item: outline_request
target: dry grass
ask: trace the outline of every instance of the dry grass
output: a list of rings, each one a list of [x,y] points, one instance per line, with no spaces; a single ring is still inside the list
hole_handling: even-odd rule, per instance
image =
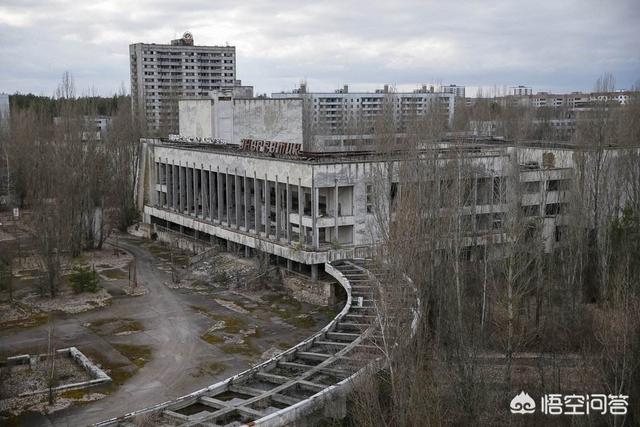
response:
[[[119,344],[113,344],[113,347],[124,356],[129,359],[132,363],[140,368],[144,366],[151,358],[151,347],[143,345]]]
[[[87,393],[87,391],[82,389],[78,389],[74,390],[68,390],[60,393],[60,396],[64,398],[75,399],[82,399]]]
[[[224,328],[224,332],[232,334],[240,333],[240,331],[247,328],[247,324],[245,320],[239,317],[234,316],[230,315],[223,315],[210,312],[204,308],[192,305],[191,304],[190,308],[211,319],[217,321],[223,321],[225,324]]]
[[[115,335],[130,332],[130,333],[144,331],[144,327],[140,321],[131,319],[106,318],[108,319],[100,319],[90,323],[88,327],[95,333],[102,336],[109,335]]]
[[[9,321],[0,322],[0,330],[6,330],[18,328],[27,328],[39,326],[46,324],[48,320],[48,315],[43,313],[35,313],[26,318]]]
[[[128,274],[122,270],[118,268],[111,268],[113,269],[108,269],[100,271],[99,274],[104,276],[112,280],[121,280],[128,279]]]
[[[224,352],[228,354],[239,354],[252,357],[261,354],[261,350],[257,347],[249,340],[245,339],[243,343],[230,343],[220,346],[220,349]]]
[[[224,342],[224,339],[218,335],[209,333],[202,335],[201,338],[202,339],[210,344],[215,345],[220,344]]]

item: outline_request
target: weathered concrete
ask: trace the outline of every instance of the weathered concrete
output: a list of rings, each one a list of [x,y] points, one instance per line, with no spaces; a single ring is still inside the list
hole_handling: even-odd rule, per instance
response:
[[[235,414],[243,422],[256,426],[278,427],[300,422],[324,409],[319,416],[339,418],[346,415],[345,395],[352,383],[364,370],[371,360],[348,358],[349,352],[361,345],[364,339],[373,333],[373,327],[368,328],[348,341],[338,351],[331,342],[322,353],[311,351],[314,347],[325,345],[330,332],[341,326],[352,306],[352,294],[348,276],[354,273],[361,276],[364,269],[356,263],[347,261],[334,265],[328,264],[324,267],[344,288],[347,293],[347,301],[341,312],[321,331],[292,348],[261,364],[221,382],[177,399],[96,424],[102,426],[127,425],[134,417],[154,414],[184,423],[215,423],[218,418]],[[335,375],[336,382],[332,384],[320,384],[313,381],[314,376],[322,373]],[[354,371],[344,370],[338,367],[343,360],[349,360],[349,364],[362,363]],[[289,367],[295,370],[287,374],[271,374],[272,370],[279,367]],[[212,408],[195,413],[187,408],[192,405],[202,405]],[[235,393],[243,397],[216,399],[223,393]],[[283,409],[268,407],[271,401],[287,404]],[[256,381],[261,382],[260,387],[251,385]],[[310,364],[298,362],[310,359]]]

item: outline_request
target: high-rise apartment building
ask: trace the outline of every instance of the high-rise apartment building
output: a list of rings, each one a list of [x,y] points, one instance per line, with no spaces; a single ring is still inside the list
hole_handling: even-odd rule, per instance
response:
[[[196,46],[192,34],[185,32],[181,39],[172,40],[171,44],[137,43],[129,45],[130,56],[131,92],[134,110],[143,115],[149,130],[170,133],[177,131],[178,125],[177,100],[182,97],[208,96],[212,91],[227,92],[238,91],[246,96],[248,87],[240,87],[240,81],[236,80],[236,55],[235,46]]]

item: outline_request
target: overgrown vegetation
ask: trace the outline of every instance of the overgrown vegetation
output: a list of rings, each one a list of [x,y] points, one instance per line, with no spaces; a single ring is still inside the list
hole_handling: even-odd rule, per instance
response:
[[[75,293],[90,292],[96,292],[100,289],[99,277],[95,270],[89,267],[90,266],[75,265],[72,271],[68,276],[69,283]]]
[[[140,368],[144,366],[151,358],[151,347],[144,345],[120,344],[113,344],[113,347],[132,362],[135,365]]]
[[[490,167],[471,161],[468,146],[453,143],[445,154],[423,151],[424,146],[439,141],[446,128],[428,117],[420,118],[407,130],[409,150],[402,162],[388,162],[372,168],[370,179],[378,197],[373,204],[372,215],[383,239],[377,258],[390,272],[377,291],[376,314],[383,338],[376,341],[386,363],[385,370],[362,379],[353,398],[349,422],[353,425],[509,425],[516,421],[508,411],[508,402],[523,389],[537,399],[544,393],[609,393],[630,396],[627,416],[592,415],[566,422],[588,425],[632,426],[640,423],[640,241],[640,223],[640,99],[636,96],[626,106],[604,101],[595,103],[582,112],[572,139],[576,147],[571,156],[571,175],[562,191],[563,210],[548,212],[541,208],[531,213],[522,210],[524,190],[518,166],[527,152],[517,141],[529,137],[530,112],[493,104],[485,112],[490,120],[496,121],[513,143],[507,154],[513,166],[504,180],[495,178]],[[394,121],[387,115],[375,122],[376,150],[392,150]],[[412,336],[410,311],[397,308],[418,304],[421,316]],[[491,222],[484,228],[476,208],[490,206]],[[389,190],[388,171],[399,176],[396,199]],[[597,91],[612,91],[611,78],[605,75],[597,84]],[[399,283],[406,283],[405,277],[410,277],[417,293],[407,292]],[[538,426],[551,420],[537,415],[530,420]],[[542,231],[551,224],[557,227],[550,237]],[[544,188],[549,188],[549,178],[543,178]],[[542,207],[550,202],[540,195]],[[387,221],[389,211],[393,212],[393,221]],[[520,363],[522,354],[530,359]]]
[[[137,119],[131,112],[130,100],[123,94],[106,99],[97,97],[77,97],[71,74],[65,73],[54,98],[19,95],[12,96],[12,110],[8,135],[0,137],[1,151],[10,171],[11,206],[23,208],[20,228],[31,236],[42,274],[41,287],[50,297],[55,297],[62,280],[62,264],[67,257],[74,258],[87,249],[100,248],[113,228],[125,229],[135,217],[133,190],[140,135]],[[107,134],[96,133],[95,117],[106,114],[111,115]]]

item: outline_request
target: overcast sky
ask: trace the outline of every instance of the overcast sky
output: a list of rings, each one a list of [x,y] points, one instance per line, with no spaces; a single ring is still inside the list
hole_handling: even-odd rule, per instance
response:
[[[412,89],[423,83],[435,83],[467,85],[467,96],[475,94],[476,87],[499,87],[524,84],[538,91],[590,90],[598,76],[605,72],[614,74],[617,88],[628,88],[640,80],[640,0],[416,1],[318,1],[134,0],[88,1],[0,0],[0,92],[29,92],[52,95],[64,70],[72,71],[80,94],[92,87],[98,94],[111,95],[124,84],[129,91],[128,44],[136,42],[167,43],[187,30],[193,33],[196,45],[229,44],[237,46],[237,77],[254,86],[257,94],[293,89],[304,79],[313,91],[330,90],[348,83],[352,89],[374,89],[387,82],[401,89]]]

